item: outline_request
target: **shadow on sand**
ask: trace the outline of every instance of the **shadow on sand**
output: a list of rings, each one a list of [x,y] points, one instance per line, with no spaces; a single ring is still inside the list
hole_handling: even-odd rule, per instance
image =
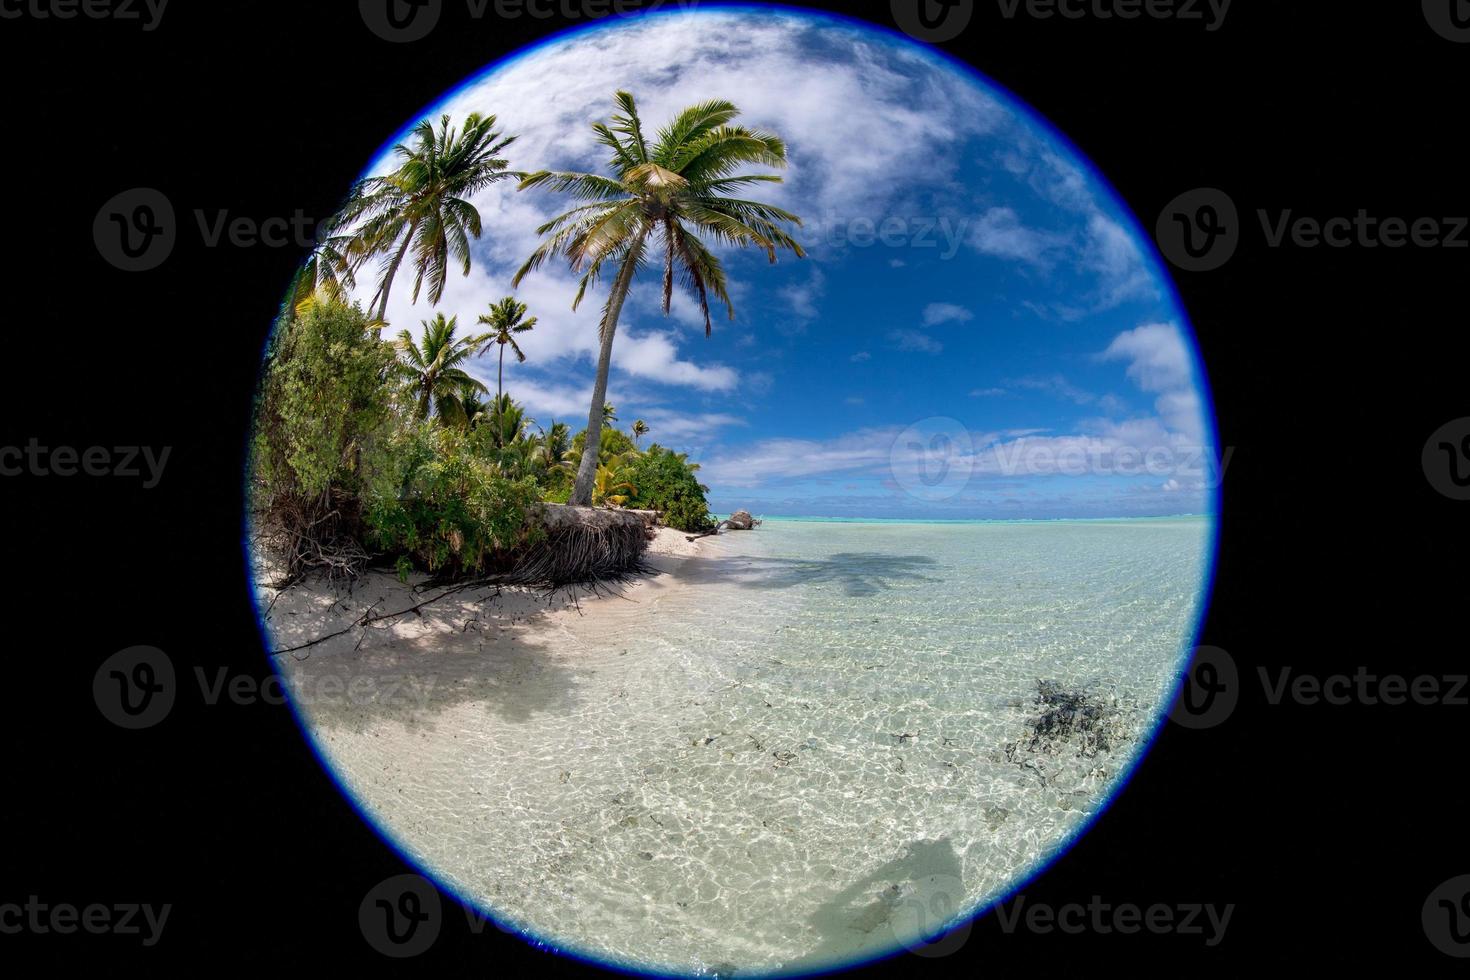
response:
[[[493,586],[454,595],[417,613],[357,628],[306,650],[273,657],[289,693],[312,729],[369,732],[386,720],[412,729],[433,729],[435,716],[462,704],[480,703],[502,720],[520,724],[543,714],[570,715],[578,705],[582,673],[550,653],[567,638],[549,624],[551,610],[570,601],[565,592],[550,598],[522,591],[498,596]],[[312,584],[299,585],[281,595],[266,618],[267,633],[277,648],[287,648],[344,629],[371,607],[380,615],[405,609],[435,594],[435,589],[418,594],[389,575],[372,573],[350,591]]]

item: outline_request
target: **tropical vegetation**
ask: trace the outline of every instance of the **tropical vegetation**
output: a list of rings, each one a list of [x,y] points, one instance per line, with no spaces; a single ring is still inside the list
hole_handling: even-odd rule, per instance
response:
[[[630,94],[617,94],[618,114],[593,130],[612,155],[610,175],[513,171],[502,153],[516,138],[498,133],[494,116],[470,115],[459,128],[448,118],[419,124],[396,150],[397,168],[360,182],[290,285],[271,341],[257,403],[251,458],[251,504],[288,580],[311,571],[353,574],[373,559],[446,577],[482,574],[508,567],[530,550],[543,565],[548,545],[531,514],[545,502],[657,511],[666,525],[695,533],[714,528],[697,463],[660,445],[640,446],[651,427],[639,418],[624,431],[606,393],[613,337],[635,275],[661,249],[664,310],[668,312],[676,272],[701,305],[708,335],[710,294],[733,315],[724,268],[707,243],[804,254],[782,226],[799,220],[778,208],[731,196],[733,190],[780,177],[736,172],[746,165],[784,166],[787,152],[779,137],[732,124],[739,110],[720,100],[689,107],[649,140]],[[616,277],[599,322],[600,353],[587,427],[577,432],[559,420],[538,423],[506,387],[505,361],[526,362],[521,343],[539,320],[512,294],[477,315],[478,332],[461,334],[458,313],[439,309],[451,267],[470,273],[470,242],[485,230],[471,198],[489,184],[508,178],[567,194],[584,203],[539,229],[545,238],[513,281],[558,255],[581,274],[577,305],[611,261]],[[412,276],[411,300],[427,299],[432,311],[416,328],[389,333],[388,298],[401,271]],[[366,309],[352,300],[363,270],[372,267],[376,283]],[[492,394],[476,365],[492,355],[497,387]]]

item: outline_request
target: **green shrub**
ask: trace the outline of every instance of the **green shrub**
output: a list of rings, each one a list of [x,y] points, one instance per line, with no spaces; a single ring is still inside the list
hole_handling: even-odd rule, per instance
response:
[[[325,497],[333,489],[352,489],[358,484],[361,453],[390,420],[391,394],[381,380],[393,358],[392,348],[367,329],[367,318],[359,307],[320,299],[279,325],[269,350],[257,406],[251,473],[257,497],[264,504],[283,494],[302,498]]]
[[[633,440],[625,433],[609,426],[603,428],[599,442],[598,452],[600,465],[607,465],[618,457],[635,450]],[[573,459],[576,464],[580,464],[581,457],[586,448],[587,430],[584,429],[576,434],[572,444],[574,455]]]
[[[710,515],[706,495],[707,489],[699,483],[695,475],[695,467],[682,456],[654,444],[642,455],[632,460],[626,468],[619,471],[618,478],[632,484],[638,490],[627,503],[628,508],[657,510],[663,513],[665,522],[668,526],[691,533],[700,533],[714,529],[715,522]]]
[[[365,512],[369,544],[385,553],[410,556],[417,566],[438,575],[480,574],[502,568],[513,550],[528,544],[535,530],[528,519],[540,496],[533,479],[511,480],[500,474],[495,466],[474,453],[463,434],[426,421],[408,426],[377,461],[381,465],[367,492]]]

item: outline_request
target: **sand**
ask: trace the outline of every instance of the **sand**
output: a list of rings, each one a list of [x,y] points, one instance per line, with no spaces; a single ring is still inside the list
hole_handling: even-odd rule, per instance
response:
[[[270,588],[263,573],[257,591],[274,654],[296,703],[311,724],[324,729],[378,727],[380,737],[390,739],[423,711],[433,712],[471,699],[478,684],[535,686],[534,679],[577,655],[574,635],[606,618],[640,613],[673,590],[687,587],[688,563],[719,548],[717,538],[689,541],[686,533],[661,527],[646,554],[653,574],[633,577],[610,590],[569,587],[553,591],[515,586],[489,586],[457,591],[425,586],[426,576],[413,576],[406,584],[390,573],[373,571],[351,584],[303,583],[281,591]],[[404,745],[404,763],[412,765],[414,752],[424,752],[420,742]],[[414,612],[402,613],[441,595],[446,596]],[[341,633],[307,647],[313,640]]]

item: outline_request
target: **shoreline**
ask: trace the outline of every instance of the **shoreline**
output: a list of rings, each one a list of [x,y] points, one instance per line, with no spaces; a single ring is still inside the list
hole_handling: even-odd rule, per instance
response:
[[[415,573],[406,584],[389,571],[371,570],[353,582],[334,584],[308,580],[282,589],[271,588],[257,568],[255,587],[258,616],[271,642],[269,656],[279,664],[291,659],[299,663],[322,654],[360,653],[377,643],[419,642],[432,637],[450,638],[533,622],[554,630],[569,628],[566,617],[585,619],[611,602],[650,603],[680,585],[688,587],[686,562],[711,556],[701,541],[688,542],[685,533],[661,526],[644,555],[650,574],[634,574],[613,586],[568,585],[551,589],[514,585],[483,585],[458,592],[452,584],[437,593],[445,597],[415,612],[413,608],[436,596],[433,590],[417,591],[429,577]],[[374,619],[360,626],[353,625],[370,611]]]

